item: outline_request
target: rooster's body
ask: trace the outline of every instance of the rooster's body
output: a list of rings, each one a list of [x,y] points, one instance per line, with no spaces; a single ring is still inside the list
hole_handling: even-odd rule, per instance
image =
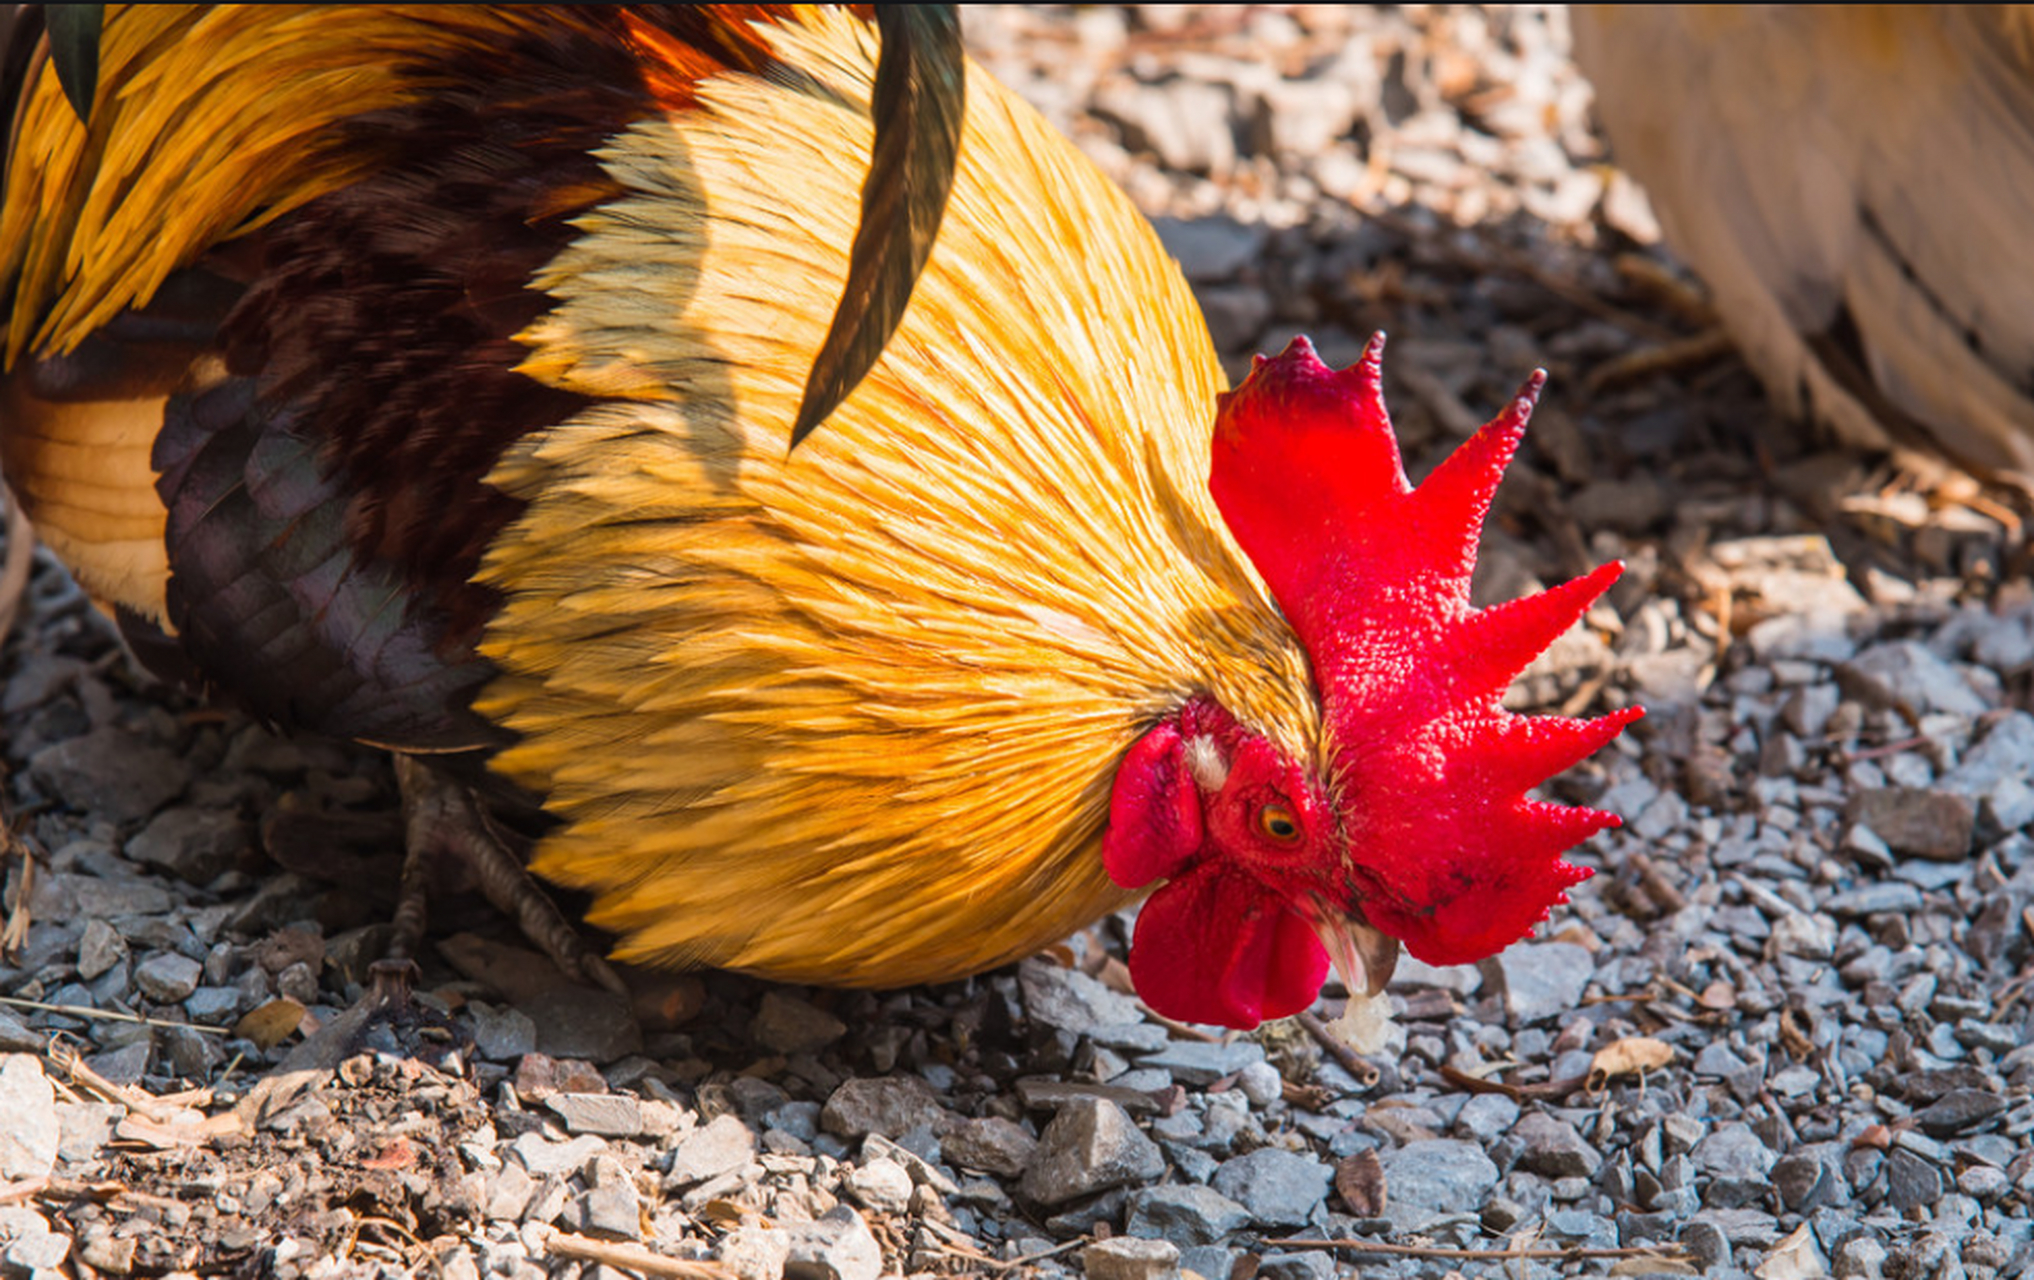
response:
[[[534,868],[588,892],[625,958],[725,966],[822,984],[890,985],[969,974],[1044,946],[1132,897],[1124,883],[1217,884],[1211,851],[1138,807],[1153,796],[1229,796],[1260,749],[1291,776],[1279,784],[1327,859],[1290,903],[1264,898],[1268,864],[1223,878],[1199,927],[1226,963],[1298,965],[1180,1011],[1247,1022],[1318,986],[1326,961],[1288,927],[1341,928],[1348,841],[1328,804],[1357,778],[1314,673],[1305,606],[1281,610],[1208,492],[1209,432],[1223,378],[1189,291],[1144,220],[1032,112],[972,67],[959,165],[936,246],[901,326],[869,378],[794,455],[786,448],[803,381],[839,296],[868,160],[873,31],[846,15],[387,7],[360,13],[109,8],[89,131],[73,118],[45,60],[21,86],[0,228],[12,319],[0,421],[6,476],[46,538],[158,666],[194,673],[271,721],[424,754],[479,757],[550,815]],[[1510,942],[1572,881],[1557,852],[1607,818],[1525,802],[1521,788],[1601,741],[1616,725],[1505,721],[1538,731],[1531,780],[1498,767],[1480,832],[1532,872],[1515,905],[1480,915]],[[1480,726],[1516,665],[1505,656],[1463,683]],[[1516,412],[1479,457],[1489,485],[1523,418]],[[1559,629],[1574,591],[1512,629]],[[1445,582],[1433,627],[1475,615]],[[1379,919],[1397,873],[1365,874]],[[1330,567],[1347,557],[1327,528],[1309,535]],[[1411,762],[1425,730],[1399,712]]]
[[[2034,197],[2034,15],[2020,6],[1775,6],[1769,7],[1579,6],[1574,10],[1576,58],[1596,87],[1598,110],[1619,162],[1646,186],[1669,242],[1708,283],[1723,321],[1780,406],[1825,421],[1851,441],[1940,453],[1976,471],[2034,486],[2034,240],[2026,232]]]

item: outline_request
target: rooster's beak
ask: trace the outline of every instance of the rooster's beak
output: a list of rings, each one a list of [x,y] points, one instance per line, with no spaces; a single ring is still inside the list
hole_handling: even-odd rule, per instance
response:
[[[1343,912],[1328,908],[1315,918],[1314,928],[1337,974],[1352,997],[1376,996],[1384,991],[1396,966],[1399,953],[1399,940],[1367,924],[1359,908]]]

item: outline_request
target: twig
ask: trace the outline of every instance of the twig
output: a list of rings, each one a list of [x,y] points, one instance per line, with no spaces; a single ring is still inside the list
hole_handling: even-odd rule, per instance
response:
[[[1532,1099],[1554,1099],[1563,1098],[1586,1087],[1588,1075],[1579,1075],[1532,1085],[1522,1085],[1480,1078],[1443,1064],[1437,1072],[1456,1088],[1469,1093],[1502,1094],[1516,1101]]]
[[[1567,303],[1651,341],[1666,342],[1678,336],[1666,327],[1605,300],[1597,291],[1549,271],[1520,252],[1480,236],[1475,239],[1476,252],[1465,252],[1450,235],[1438,235],[1424,230],[1392,210],[1372,207],[1363,209],[1364,216],[1400,236],[1426,245],[1462,265],[1481,272],[1506,271],[1526,278]]]
[[[1164,1016],[1140,1001],[1139,1006],[1146,1017],[1164,1027],[1168,1032],[1176,1037],[1206,1043],[1222,1043],[1222,1038],[1185,1023]]]
[[[86,1021],[116,1021],[169,1029],[182,1029],[222,1036],[230,1035],[229,1029],[169,1019],[160,1019],[113,1010],[102,1010],[91,1007],[42,1002],[16,997],[0,996],[0,1004],[16,1007],[60,1014]]]
[[[1308,1011],[1301,1011],[1295,1019],[1321,1046],[1340,1065],[1365,1088],[1375,1085],[1380,1077],[1379,1069],[1356,1054],[1354,1050],[1333,1035],[1319,1017]]]
[[[1615,1248],[1555,1247],[1507,1249],[1469,1249],[1435,1246],[1393,1244],[1345,1238],[1341,1239],[1290,1239],[1268,1240],[1263,1243],[1281,1248],[1321,1248],[1445,1260],[1478,1261],[1501,1261],[1515,1258],[1533,1260],[1569,1260],[1649,1257],[1672,1261],[1687,1261],[1689,1256],[1679,1246],[1663,1249],[1645,1246]]]
[[[1930,744],[1933,739],[1925,735],[1918,735],[1909,738],[1857,750],[1845,753],[1844,759],[1848,762],[1868,761],[1897,754]]]
[[[1662,914],[1672,915],[1684,910],[1687,904],[1685,895],[1667,879],[1653,860],[1643,853],[1633,853],[1628,862],[1638,873],[1641,887]]]
[[[973,1248],[970,1239],[957,1230],[928,1217],[923,1223],[946,1241],[935,1246],[946,1256],[960,1258],[976,1265],[995,1270],[1012,1270],[1071,1251],[1092,1242],[1088,1236],[1081,1236],[1046,1250],[1007,1260],[996,1259]]]
[[[1692,336],[1664,341],[1640,348],[1598,366],[1584,379],[1584,392],[1593,396],[1613,387],[1661,374],[1674,374],[1701,367],[1730,355],[1736,346],[1720,326]]]
[[[92,1069],[75,1049],[59,1040],[53,1040],[45,1052],[50,1062],[63,1075],[89,1092],[121,1105],[157,1124],[169,1124],[175,1109],[137,1088],[116,1084]]]
[[[1612,673],[1606,670],[1584,680],[1578,688],[1558,709],[1558,714],[1568,717],[1578,717],[1594,702],[1608,684]]]
[[[560,1233],[550,1237],[544,1246],[547,1254],[558,1258],[599,1263],[663,1280],[735,1280],[736,1272],[720,1263],[673,1258],[638,1246],[604,1241],[569,1233]]]
[[[1414,360],[1401,357],[1393,366],[1393,373],[1412,393],[1415,399],[1433,418],[1447,436],[1458,440],[1470,437],[1481,427],[1482,421],[1440,378]]]

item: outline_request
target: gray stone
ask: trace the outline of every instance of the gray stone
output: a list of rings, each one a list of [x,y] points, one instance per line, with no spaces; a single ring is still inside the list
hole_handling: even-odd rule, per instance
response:
[[[1130,1237],[1116,1237],[1089,1245],[1082,1253],[1084,1273],[1091,1280],[1170,1280],[1178,1275],[1179,1249],[1167,1240]]]
[[[1500,1179],[1499,1170],[1478,1144],[1452,1139],[1433,1139],[1413,1141],[1379,1156],[1387,1190],[1387,1213],[1399,1230],[1416,1230],[1437,1216],[1475,1212]]]
[[[1722,1040],[1708,1042],[1696,1055],[1691,1069],[1698,1075],[1728,1078],[1747,1070],[1746,1062]]]
[[[535,1022],[522,1010],[475,1001],[466,1006],[477,1051],[481,1057],[495,1062],[512,1063],[537,1050],[537,1031]]]
[[[1851,822],[1865,825],[1893,851],[1940,861],[1960,861],[1969,854],[1975,829],[1976,805],[1970,796],[1939,790],[1909,787],[1883,787],[1854,790],[1846,801],[1844,813]]]
[[[618,1160],[611,1156],[603,1155],[594,1157],[589,1170],[590,1188],[582,1198],[580,1215],[584,1231],[591,1236],[623,1240],[641,1240],[642,1234],[640,1198],[632,1180]]]
[[[544,1098],[544,1104],[564,1121],[568,1133],[591,1134],[610,1137],[634,1137],[643,1131],[643,1122],[639,1100],[627,1094],[555,1093]]]
[[[224,986],[199,986],[184,1002],[185,1013],[195,1022],[206,1025],[223,1026],[231,1022],[240,1010],[240,993],[236,988]]]
[[[1268,1107],[1282,1099],[1284,1081],[1277,1068],[1266,1062],[1256,1062],[1245,1065],[1238,1073],[1236,1083],[1238,1089],[1259,1109]]]
[[[1710,1175],[1710,1182],[1703,1195],[1703,1203],[1711,1208],[1726,1209],[1750,1207],[1764,1204],[1769,1186],[1769,1175],[1778,1157],[1747,1124],[1733,1123],[1717,1127],[1695,1145],[1690,1154],[1696,1168]]]
[[[821,1125],[827,1132],[857,1139],[873,1131],[895,1139],[916,1128],[930,1128],[939,1133],[949,1126],[952,1119],[929,1084],[916,1076],[889,1076],[848,1079],[830,1095],[822,1110]]]
[[[1883,1243],[1870,1234],[1862,1234],[1847,1240],[1832,1251],[1834,1275],[1841,1278],[1858,1278],[1862,1280],[1878,1280],[1884,1273],[1883,1269],[1889,1254]]]
[[[1924,1133],[1937,1138],[1946,1138],[1980,1127],[2006,1110],[2007,1102],[2005,1098],[1987,1091],[1966,1088],[1952,1090],[1914,1115],[1915,1122]]]
[[[95,918],[87,921],[79,942],[77,969],[80,978],[90,981],[109,971],[130,953],[124,938],[104,920]]]
[[[1955,767],[1942,778],[1942,785],[1949,789],[1987,794],[2005,780],[2024,780],[2034,755],[2034,714],[2016,709],[2003,713],[1962,756]]]
[[[1217,1245],[1205,1245],[1182,1249],[1180,1265],[1182,1275],[1189,1275],[1203,1278],[1233,1275],[1241,1252],[1233,1248]]]
[[[75,811],[116,824],[135,821],[151,814],[183,792],[190,779],[190,766],[175,754],[121,729],[105,727],[42,749],[29,762],[33,780]]]
[[[80,1257],[85,1266],[114,1275],[128,1275],[134,1270],[134,1261],[140,1242],[136,1237],[116,1237],[109,1234],[87,1235],[80,1250]],[[443,1275],[443,1280],[480,1280],[476,1271],[461,1277],[448,1266]]]
[[[1243,1205],[1261,1227],[1273,1228],[1304,1225],[1325,1198],[1333,1176],[1329,1168],[1316,1160],[1277,1148],[1264,1148],[1223,1162],[1211,1181],[1216,1190]]]
[[[1219,351],[1240,352],[1252,349],[1274,312],[1272,299],[1264,289],[1255,285],[1214,285],[1202,287],[1197,294],[1210,335]]]
[[[667,1187],[681,1189],[743,1167],[755,1157],[756,1137],[737,1116],[725,1114],[684,1135],[674,1147],[665,1182]]]
[[[1887,1195],[1894,1207],[1902,1212],[1934,1204],[1943,1197],[1943,1176],[1935,1166],[1909,1150],[1897,1148],[1888,1154],[1886,1161]]]
[[[127,855],[137,862],[160,867],[190,884],[207,884],[235,866],[248,850],[250,839],[247,825],[233,811],[177,806],[159,812],[126,846]]]
[[[47,1038],[24,1023],[10,1011],[0,1007],[0,1054],[15,1053],[26,1053],[39,1054],[46,1045]]]
[[[169,1074],[186,1080],[199,1081],[209,1078],[211,1070],[226,1059],[217,1036],[186,1026],[173,1026],[158,1030],[158,1046],[163,1063]]]
[[[963,1120],[942,1138],[942,1149],[946,1160],[953,1165],[1007,1178],[1019,1175],[1035,1153],[1038,1141],[1018,1123],[998,1117]]]
[[[1483,974],[1477,966],[1469,964],[1442,966],[1429,965],[1408,953],[1402,952],[1394,969],[1390,985],[1394,991],[1409,988],[1436,988],[1467,996],[1475,994],[1483,983]]]
[[[1680,1244],[1694,1262],[1706,1273],[1714,1273],[1730,1264],[1732,1251],[1730,1242],[1721,1228],[1711,1222],[1697,1221],[1687,1224],[1681,1231]]]
[[[202,965],[197,961],[176,953],[158,953],[147,958],[135,967],[133,978],[142,994],[151,1000],[164,1004],[179,1004],[195,991],[202,977]]]
[[[783,1276],[790,1249],[790,1238],[784,1229],[774,1227],[742,1226],[722,1237],[716,1258],[739,1280],[778,1280]]]
[[[536,1051],[557,1059],[581,1059],[604,1065],[642,1050],[642,1030],[625,997],[608,991],[575,983],[561,982],[517,1000],[520,1008],[530,1016],[537,1029]]]
[[[1888,913],[1906,913],[1919,910],[1922,904],[1921,893],[1914,885],[1899,881],[1883,881],[1865,885],[1829,896],[1824,905],[1827,911],[1835,916],[1856,917]]]
[[[1267,234],[1261,225],[1240,223],[1225,215],[1187,220],[1165,217],[1153,218],[1152,223],[1164,247],[1179,263],[1188,280],[1197,283],[1227,281],[1253,263],[1264,250]]]
[[[879,1158],[867,1161],[848,1172],[847,1185],[857,1199],[870,1210],[882,1213],[902,1213],[909,1207],[914,1182],[906,1168],[894,1160]]]
[[[1140,1130],[1122,1108],[1103,1099],[1074,1099],[1063,1105],[1041,1136],[1039,1146],[1022,1177],[1020,1191],[1027,1199],[1048,1207],[1133,1182],[1156,1177],[1164,1171],[1164,1160],[1156,1144]]]
[[[0,1183],[43,1177],[51,1174],[59,1149],[61,1133],[53,1090],[37,1059],[24,1054],[0,1055],[0,1116],[6,1119],[0,1126]]]
[[[882,1250],[860,1214],[849,1206],[839,1204],[811,1222],[784,1225],[786,1252],[783,1273],[786,1280],[877,1280],[882,1272]]]
[[[607,1146],[601,1139],[588,1135],[576,1137],[566,1142],[556,1142],[537,1132],[528,1132],[515,1139],[509,1150],[530,1174],[540,1178],[553,1175],[568,1176],[577,1172],[594,1156],[606,1152]]]
[[[1142,1188],[1131,1193],[1128,1202],[1125,1231],[1132,1236],[1166,1240],[1181,1248],[1215,1244],[1248,1225],[1252,1218],[1248,1209],[1213,1188],[1199,1183]]]
[[[1152,152],[1169,169],[1222,176],[1235,165],[1232,94],[1228,86],[1181,78],[1159,86],[1119,78],[1106,83],[1094,98],[1093,110],[1119,124],[1127,148]]]
[[[482,1214],[488,1221],[518,1222],[536,1193],[537,1182],[519,1163],[504,1163],[502,1167],[487,1178],[482,1199]]]
[[[32,906],[36,916],[49,919],[110,919],[129,916],[154,915],[169,911],[176,901],[167,890],[152,881],[136,877],[118,878],[71,874],[60,874],[39,880]]]
[[[53,1276],[69,1255],[70,1239],[65,1235],[49,1231],[26,1231],[16,1236],[0,1249],[0,1262],[17,1271],[26,1273],[35,1280],[47,1275]]]
[[[1573,1012],[1579,1006],[1585,988],[1596,972],[1594,958],[1584,947],[1568,943],[1549,942],[1517,944],[1480,964],[1485,977],[1503,997],[1508,1012],[1516,1024],[1527,1025]]]
[[[1239,1040],[1226,1044],[1209,1042],[1181,1041],[1174,1042],[1158,1053],[1145,1056],[1139,1060],[1139,1066],[1164,1070],[1181,1084],[1204,1087],[1235,1073],[1251,1063],[1263,1061],[1263,1048],[1254,1041]]]
[[[1957,1174],[1957,1188],[1963,1194],[1986,1204],[1991,1204],[2010,1189],[2012,1181],[2004,1171],[1993,1166],[1973,1164]]]
[[[1582,1138],[1573,1126],[1543,1112],[1533,1112],[1523,1116],[1511,1130],[1511,1137],[1522,1145],[1517,1164],[1529,1171],[1550,1178],[1575,1177],[1594,1178],[1603,1161],[1600,1151]]]
[[[1254,91],[1246,96],[1244,110],[1257,149],[1308,161],[1329,150],[1350,131],[1362,105],[1375,100],[1376,70],[1367,66],[1368,75],[1352,84],[1352,77],[1337,75],[1306,79],[1270,78],[1251,86]]]
[[[846,1035],[847,1026],[837,1018],[809,1002],[777,990],[764,993],[749,1033],[758,1043],[774,1052],[789,1055],[817,1052]]]
[[[1036,1022],[1084,1036],[1105,1025],[1140,1023],[1143,1014],[1136,1000],[1111,990],[1098,980],[1076,970],[1065,968],[1035,957],[1020,965],[1019,978],[1027,1014]]]
[[[1770,1176],[1772,1186],[1779,1194],[1783,1205],[1791,1212],[1807,1213],[1837,1198],[1841,1179],[1840,1173],[1816,1153],[1804,1150],[1792,1152],[1779,1158],[1774,1165]]]
[[[1902,640],[1873,645],[1838,667],[1838,677],[1846,691],[1871,705],[1902,709],[1919,715],[1937,711],[1971,718],[1983,714],[1989,707],[1954,666],[1939,657],[1920,641]]]
[[[76,1165],[95,1159],[104,1145],[111,1141],[116,1124],[125,1114],[125,1109],[110,1103],[65,1103],[57,1103],[55,1108],[60,1134],[57,1158],[67,1164]]]
[[[1268,1253],[1261,1258],[1257,1272],[1258,1280],[1334,1280],[1336,1269],[1331,1255],[1323,1250],[1292,1253]]]

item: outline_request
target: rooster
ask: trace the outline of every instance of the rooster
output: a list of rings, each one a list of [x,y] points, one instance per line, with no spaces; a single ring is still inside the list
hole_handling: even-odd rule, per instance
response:
[[[2034,19],[2020,6],[1575,7],[1575,57],[1596,88],[1597,110],[1619,163],[1646,187],[1669,242],[1707,282],[1725,326],[1776,401],[1790,412],[1823,420],[1851,442],[1941,454],[1980,474],[2034,488],[2034,266],[2026,224],[2034,190]]]
[[[1474,961],[1523,937],[1583,874],[1560,855],[1614,817],[1529,799],[1526,790],[1606,743],[1637,710],[1588,721],[1512,717],[1497,701],[1511,678],[1610,585],[1617,566],[1487,611],[1468,603],[1477,529],[1541,386],[1537,379],[1418,489],[1407,482],[1380,396],[1381,338],[1352,369],[1331,372],[1300,339],[1230,393],[1185,280],[1131,204],[1029,109],[970,65],[958,159],[938,238],[882,359],[794,454],[791,429],[844,278],[870,151],[874,28],[840,10],[108,7],[85,125],[42,54],[21,73],[0,218],[0,274],[9,304],[0,461],[42,535],[157,669],[220,691],[276,725],[377,744],[542,807],[533,871],[591,896],[589,916],[632,962],[725,967],[803,983],[883,987],[965,976],[1031,953],[1148,892],[1130,951],[1133,980],[1161,1014],[1244,1027],[1306,1007],[1334,963],[1353,993],[1381,990],[1401,944],[1432,963]]]

